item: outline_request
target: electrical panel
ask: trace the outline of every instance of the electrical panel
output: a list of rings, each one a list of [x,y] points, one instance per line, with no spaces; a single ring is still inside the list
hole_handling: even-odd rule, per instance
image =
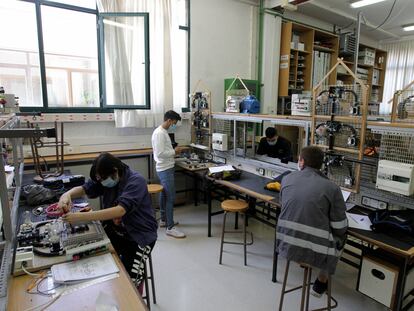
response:
[[[212,136],[212,148],[215,150],[223,151],[227,151],[228,149],[228,138],[227,134],[215,133],[213,133]]]

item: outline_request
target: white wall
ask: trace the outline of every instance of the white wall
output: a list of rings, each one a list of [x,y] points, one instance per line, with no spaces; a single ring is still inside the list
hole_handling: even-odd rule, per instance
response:
[[[247,3],[233,0],[191,0],[191,38],[190,91],[192,91],[200,78],[212,93],[212,111],[223,111],[224,103],[224,79],[233,77],[238,74],[241,78],[256,79],[256,51],[257,7]]]
[[[70,122],[64,123],[64,140],[70,144],[65,150],[65,155],[83,153],[134,149],[151,148],[151,139],[153,128],[140,129],[138,128],[115,128],[115,121],[91,121],[89,122]],[[190,124],[188,120],[182,120],[181,126],[177,127],[175,136],[176,142],[180,145],[188,145],[190,142]],[[41,155],[48,155],[55,154],[55,148],[44,148],[40,150]],[[26,145],[24,149],[26,157],[31,153],[30,146]],[[39,127],[53,127],[53,123],[40,123]]]

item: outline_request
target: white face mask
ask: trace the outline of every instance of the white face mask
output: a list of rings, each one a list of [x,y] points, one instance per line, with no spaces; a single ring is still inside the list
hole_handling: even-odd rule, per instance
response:
[[[304,168],[301,167],[299,162],[298,161],[297,166],[298,171],[300,171]]]
[[[267,143],[271,146],[272,146],[276,145],[277,141],[275,140],[273,141],[267,141]]]

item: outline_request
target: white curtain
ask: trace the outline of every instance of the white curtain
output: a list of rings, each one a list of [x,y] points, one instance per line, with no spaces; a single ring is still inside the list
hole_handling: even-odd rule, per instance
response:
[[[380,47],[388,52],[383,97],[383,102],[380,108],[380,114],[390,114],[392,107],[392,103],[388,104],[388,101],[393,98],[395,91],[400,90],[414,79],[414,41],[405,41],[401,42],[397,42],[383,45]]]
[[[116,127],[131,127],[148,128],[155,127],[162,123],[164,111],[173,109],[178,112],[181,112],[181,107],[186,106],[186,97],[185,93],[187,93],[185,82],[187,69],[186,58],[186,42],[182,41],[184,31],[180,30],[176,11],[181,0],[98,0],[98,5],[99,11],[103,13],[110,12],[149,12],[150,60],[150,86],[151,110],[115,110],[115,121]],[[185,70],[185,78],[183,74]]]

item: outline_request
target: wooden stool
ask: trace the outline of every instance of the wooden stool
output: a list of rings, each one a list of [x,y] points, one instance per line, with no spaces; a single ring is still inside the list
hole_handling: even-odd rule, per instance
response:
[[[145,294],[142,298],[146,300],[148,309],[150,310],[150,295],[149,290],[148,281],[151,281],[151,287],[152,291],[153,303],[156,304],[155,283],[154,276],[151,253],[150,253],[147,260],[144,265],[144,274],[145,272],[144,278]],[[149,267],[149,272],[148,274],[148,269]],[[148,267],[147,266],[148,263]]]
[[[288,290],[286,290],[286,285],[289,271],[290,261],[287,261],[281,295],[279,306],[279,311],[282,311],[283,305],[284,295],[295,290],[302,289],[301,300],[301,304],[300,311],[305,311],[303,310],[309,311],[309,307],[310,289],[313,284],[311,282],[312,272],[312,268],[310,265],[302,263],[300,265],[304,270],[304,274],[303,281],[302,285]],[[327,302],[327,307],[311,310],[312,311],[316,311],[331,310],[337,307],[337,301],[331,295],[331,285],[332,281],[331,279],[331,275],[328,275]],[[334,305],[331,305],[332,300],[334,303]],[[306,308],[304,307],[306,302]]]
[[[224,211],[223,224],[222,229],[221,240],[220,253],[219,264],[222,264],[223,243],[232,244],[244,245],[244,265],[247,265],[247,255],[246,246],[253,244],[253,236],[251,232],[249,232],[251,235],[251,242],[246,243],[246,233],[247,235],[246,228],[247,216],[245,213],[248,208],[248,203],[244,201],[240,200],[226,200],[221,203],[221,207]],[[239,213],[243,214],[244,218],[243,227],[243,231],[225,231],[226,219],[228,212],[235,213]],[[239,242],[224,241],[224,233],[244,233],[244,239],[243,243]]]
[[[147,187],[149,193],[152,201],[152,195],[154,195],[163,191],[163,186],[159,184],[148,184]],[[157,208],[154,208],[154,213],[156,217],[156,214]],[[158,219],[157,220],[158,222]]]

